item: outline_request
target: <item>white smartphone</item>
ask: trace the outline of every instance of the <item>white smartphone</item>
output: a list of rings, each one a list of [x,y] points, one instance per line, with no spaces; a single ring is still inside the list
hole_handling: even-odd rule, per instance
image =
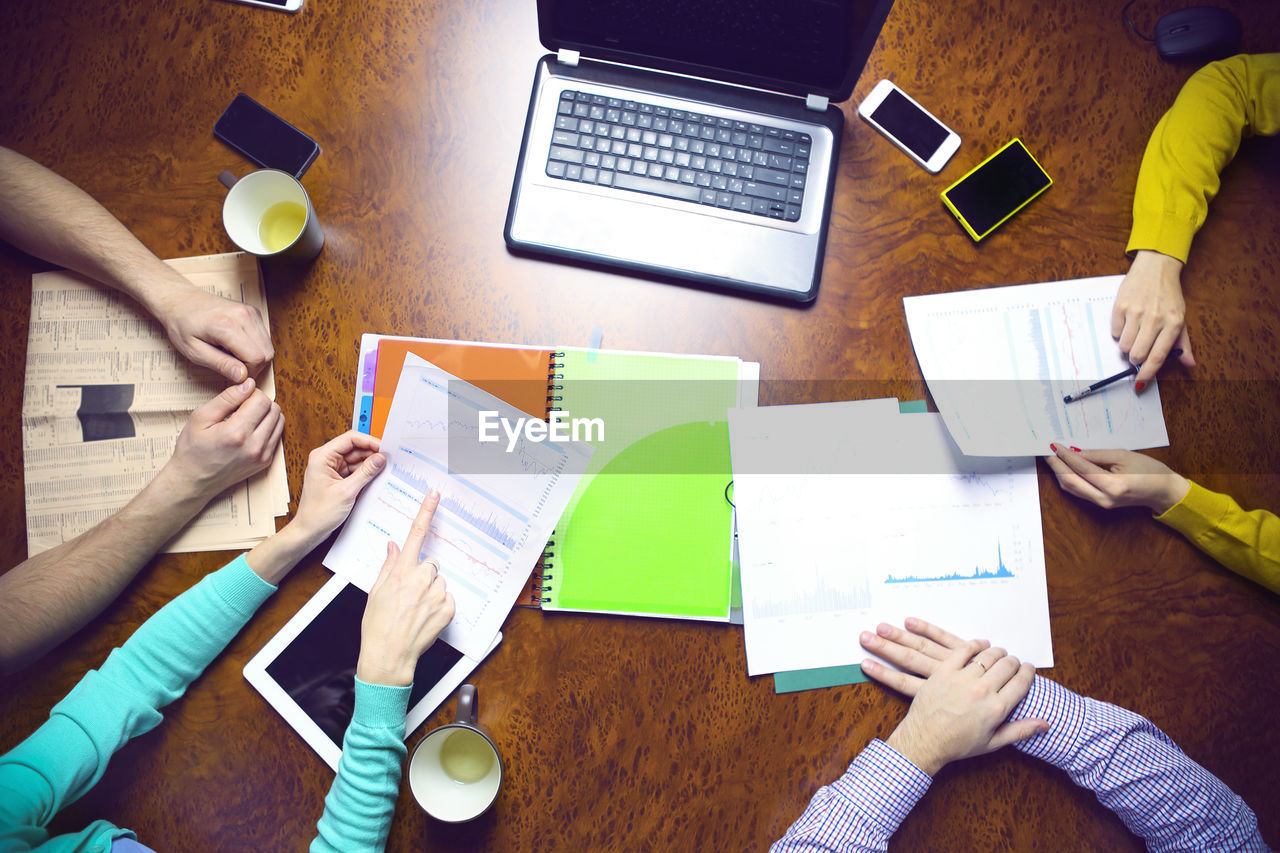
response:
[[[932,174],[937,173],[957,151],[960,144],[960,137],[889,80],[882,78],[858,107],[858,114]]]
[[[296,12],[300,10],[306,0],[229,0],[233,2],[281,11],[292,12]]]

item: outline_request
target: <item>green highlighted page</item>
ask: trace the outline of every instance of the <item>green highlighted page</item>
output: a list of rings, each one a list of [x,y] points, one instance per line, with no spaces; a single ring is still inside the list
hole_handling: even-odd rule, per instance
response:
[[[731,596],[731,508],[724,496],[731,474],[726,409],[738,406],[738,360],[623,353],[570,351],[564,354],[559,406],[567,419],[598,418],[604,422],[604,442],[593,442],[595,453],[554,534],[554,555],[546,568],[547,608],[726,620]]]

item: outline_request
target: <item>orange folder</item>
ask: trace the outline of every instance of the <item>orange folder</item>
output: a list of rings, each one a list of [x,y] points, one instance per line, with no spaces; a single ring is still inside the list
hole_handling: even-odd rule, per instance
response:
[[[370,427],[371,435],[381,438],[407,353],[413,353],[457,377],[471,383],[536,418],[546,418],[551,355],[551,350],[487,345],[478,343],[435,342],[385,339],[379,342]]]

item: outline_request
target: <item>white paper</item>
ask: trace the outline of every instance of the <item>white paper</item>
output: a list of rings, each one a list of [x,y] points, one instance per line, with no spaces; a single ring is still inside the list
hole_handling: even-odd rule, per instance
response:
[[[24,474],[29,555],[33,555],[71,539],[114,514],[139,492],[171,457],[177,438],[193,409],[213,399],[228,383],[210,371],[193,366],[176,352],[158,323],[127,297],[68,271],[33,275],[23,412]],[[255,544],[275,532],[274,516],[288,512],[288,488],[282,446],[266,471],[220,494],[162,550],[169,552],[218,550]],[[257,307],[269,327],[266,303],[254,257],[238,253],[167,261],[200,289]],[[274,398],[273,370],[269,366],[259,381],[264,393]]]
[[[1037,482],[1034,459],[965,458],[957,451],[937,414],[899,414],[880,401],[809,406],[780,406],[730,411],[729,418],[741,560],[748,674],[857,664],[867,656],[857,635],[883,621],[900,625],[907,616],[921,617],[963,637],[984,637],[1040,667],[1053,665]]]
[[[913,346],[932,395],[956,443],[965,454],[988,456],[1050,455],[1049,443],[1060,442],[1086,449],[1139,449],[1168,445],[1157,384],[1153,381],[1141,395],[1134,393],[1132,376],[1083,399],[1066,405],[1063,398],[1131,366],[1110,335],[1110,316],[1122,275],[1100,277],[904,298],[904,305]]]
[[[426,493],[435,488],[442,497],[421,556],[437,559],[456,604],[455,618],[440,636],[468,656],[482,656],[516,601],[590,459],[592,448],[584,443],[519,441],[509,453],[505,432],[496,445],[478,442],[478,411],[495,411],[512,424],[529,416],[412,354],[407,355],[380,444],[388,465],[361,496],[323,564],[368,592],[385,560],[387,541],[402,543]],[[483,474],[473,462],[459,473],[458,457],[484,460]]]

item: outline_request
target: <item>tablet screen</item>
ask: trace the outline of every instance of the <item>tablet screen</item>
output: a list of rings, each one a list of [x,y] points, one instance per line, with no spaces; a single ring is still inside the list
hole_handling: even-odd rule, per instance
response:
[[[333,743],[340,748],[354,709],[354,679],[360,644],[361,622],[368,595],[353,584],[347,584],[298,634],[265,668],[266,672]],[[438,639],[419,659],[408,705],[412,709],[462,659],[462,653]]]

